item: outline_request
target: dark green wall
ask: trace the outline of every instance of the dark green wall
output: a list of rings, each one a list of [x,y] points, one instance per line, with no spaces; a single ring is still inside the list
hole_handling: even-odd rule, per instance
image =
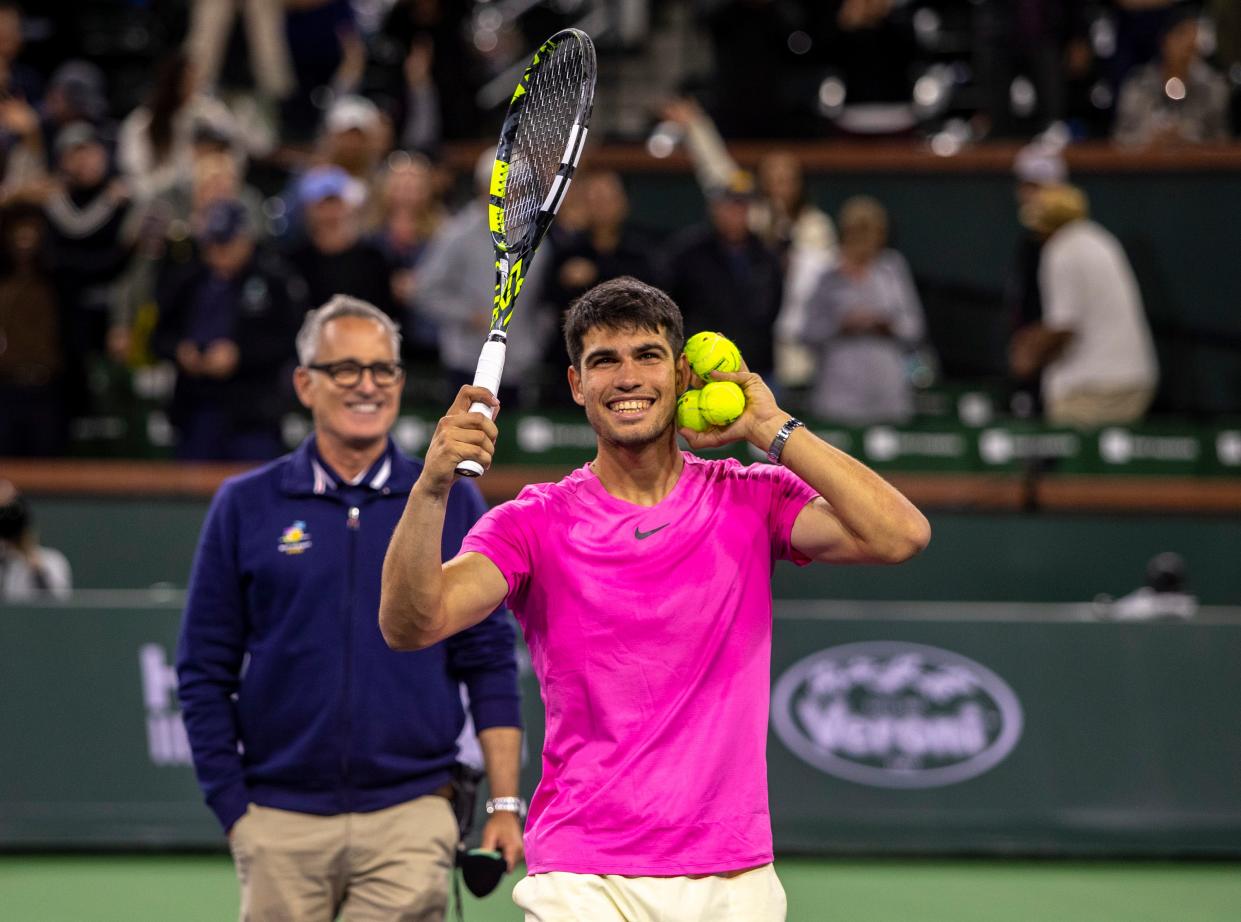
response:
[[[1236,785],[1241,743],[1236,702],[1241,694],[1241,623],[1127,624],[1073,622],[1054,606],[1015,613],[1003,605],[986,606],[981,618],[928,617],[912,604],[897,618],[884,606],[850,605],[850,616],[793,602],[776,602],[772,657],[773,729],[767,741],[770,798],[777,851],[827,852],[1112,854],[1234,856],[1241,852],[1241,789]],[[0,610],[0,690],[13,705],[0,711],[0,849],[222,847],[223,838],[194,784],[171,668],[179,620],[177,606],[136,600],[127,604],[14,607]],[[988,740],[1009,739],[1000,759],[945,786],[865,783],[813,760],[780,723],[792,716],[827,752],[896,773],[934,769],[934,751],[915,761],[917,736],[889,749],[876,736],[858,753],[855,738],[811,721],[778,692],[789,677],[817,697],[833,690],[798,665],[849,649],[863,670],[849,673],[849,719],[943,715],[944,699],[910,676],[911,655],[940,671],[945,664],[975,682],[985,669],[997,680],[983,685],[989,699],[966,689],[967,700],[988,709]],[[536,684],[527,672],[522,680],[531,761],[522,772],[527,794],[538,778],[544,720]],[[879,663],[904,684],[867,686]],[[1010,691],[1017,708],[999,706],[999,682]]]

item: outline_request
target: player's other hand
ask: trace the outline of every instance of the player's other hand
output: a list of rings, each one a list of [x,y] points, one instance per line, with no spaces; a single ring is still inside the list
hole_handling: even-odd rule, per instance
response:
[[[468,408],[475,402],[483,403],[492,408],[494,418],[499,412],[499,401],[487,389],[468,385],[462,387],[446,415],[439,420],[425,455],[424,470],[418,482],[420,488],[445,497],[456,476],[456,468],[464,460],[476,461],[486,471],[490,466],[498,437],[498,430],[494,421],[478,413],[471,413]]]
[[[686,428],[678,430],[692,450],[715,448],[738,441],[748,441],[765,452],[775,432],[790,415],[780,409],[770,389],[758,374],[750,372],[743,361],[740,371],[733,373],[717,371],[711,373],[710,381],[731,381],[739,385],[745,394],[746,404],[741,416],[725,427],[718,427],[699,432]],[[698,386],[696,376],[691,385]]]
[[[524,849],[521,824],[516,814],[511,812],[498,811],[489,818],[483,829],[480,845],[481,849],[497,851],[503,855],[509,872],[513,871],[516,865],[524,856]]]

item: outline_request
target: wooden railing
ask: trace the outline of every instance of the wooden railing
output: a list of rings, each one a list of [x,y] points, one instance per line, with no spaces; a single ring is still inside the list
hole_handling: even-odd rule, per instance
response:
[[[913,141],[855,141],[819,140],[815,141],[742,141],[729,143],[729,150],[741,165],[752,169],[762,155],[778,148],[795,154],[809,173],[915,173],[1010,174],[1020,144],[994,143],[967,148],[951,156],[936,155],[925,142]],[[1206,145],[1165,150],[1134,150],[1119,148],[1103,141],[1071,145],[1064,154],[1071,174],[1241,172],[1241,143]],[[627,143],[589,146],[582,165],[596,169],[612,169],[626,173],[692,173],[692,164],[681,148],[666,158],[654,158],[641,144]],[[469,173],[485,146],[484,142],[456,142],[445,146],[444,161],[455,169]]]
[[[1011,474],[919,473],[891,473],[887,478],[923,509],[1013,512],[1024,510],[1071,511],[1160,512],[1224,515],[1241,513],[1241,478],[1162,477],[1047,474],[1034,478]],[[224,479],[249,469],[243,465],[195,464],[149,461],[95,461],[0,459],[0,475],[30,494],[57,495],[209,498]],[[490,504],[512,499],[526,484],[560,480],[571,468],[556,466],[506,465],[491,470],[477,483]]]

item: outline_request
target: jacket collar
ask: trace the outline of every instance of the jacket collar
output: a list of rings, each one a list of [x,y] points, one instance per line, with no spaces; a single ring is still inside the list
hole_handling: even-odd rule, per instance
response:
[[[281,482],[281,490],[288,495],[324,495],[334,493],[338,487],[337,476],[320,460],[315,444],[315,434],[310,434],[296,450],[286,457]],[[377,492],[404,494],[411,489],[422,469],[421,462],[403,455],[389,436],[385,452],[364,476],[360,483]]]

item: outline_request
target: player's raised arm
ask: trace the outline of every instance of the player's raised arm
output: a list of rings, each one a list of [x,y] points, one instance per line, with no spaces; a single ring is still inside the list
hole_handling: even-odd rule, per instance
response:
[[[867,466],[814,435],[777,404],[762,378],[743,369],[737,373],[713,372],[713,380],[733,380],[745,391],[746,403],[744,413],[728,427],[699,433],[683,428],[681,432],[693,449],[714,447],[743,439],[770,454],[819,493],[819,497],[805,507],[796,519],[790,538],[794,547],[817,562],[898,564],[920,552],[930,541],[930,527],[925,517],[903,494]]]
[[[389,647],[400,650],[422,649],[481,621],[503,601],[508,591],[506,579],[492,562],[480,554],[468,553],[441,564],[441,542],[448,499],[459,463],[468,459],[476,462],[485,470],[490,466],[498,433],[495,423],[482,414],[469,412],[470,405],[477,400],[498,411],[498,401],[485,388],[463,386],[447,415],[440,419],[426,454],[424,469],[411,492],[405,510],[393,534],[384,560],[379,615],[380,629]]]

